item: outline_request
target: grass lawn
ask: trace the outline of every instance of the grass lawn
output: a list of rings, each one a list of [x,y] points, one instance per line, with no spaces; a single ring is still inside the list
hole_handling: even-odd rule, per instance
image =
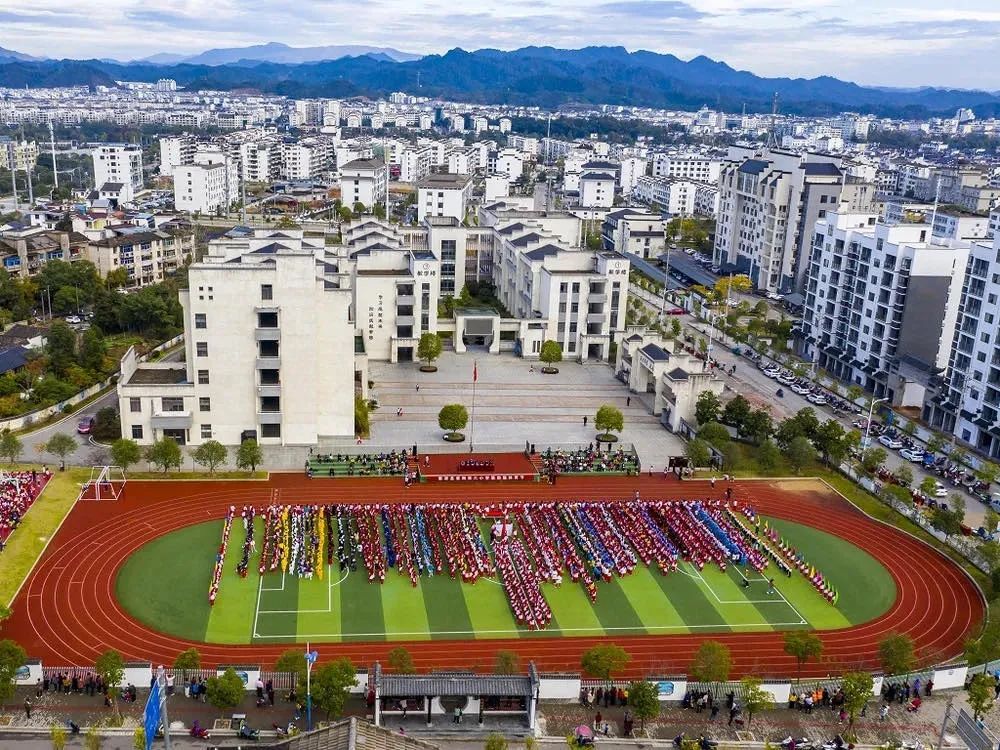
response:
[[[335,565],[325,569],[323,578],[304,579],[278,574],[258,575],[258,554],[251,556],[248,577],[240,578],[235,571],[243,541],[242,528],[234,528],[216,606],[209,607],[206,596],[223,523],[219,520],[189,526],[146,544],[127,560],[116,581],[116,596],[127,611],[141,621],[170,635],[217,643],[383,640],[477,639],[571,635],[627,635],[765,631],[804,628],[833,629],[871,620],[887,610],[895,599],[896,590],[888,572],[864,551],[834,536],[793,522],[774,521],[782,535],[814,560],[838,560],[830,579],[840,592],[838,606],[829,605],[799,573],[777,579],[777,591],[768,595],[766,578],[731,566],[724,572],[711,565],[699,572],[686,563],[666,577],[641,565],[630,575],[599,584],[598,602],[591,604],[582,587],[567,580],[560,586],[543,584],[543,592],[554,614],[553,621],[545,631],[528,631],[516,624],[500,583],[486,578],[470,586],[445,575],[419,577],[417,585],[390,569],[384,584],[370,583],[361,563],[357,571],[343,572]],[[262,533],[262,519],[256,520],[257,539]],[[750,580],[749,588],[742,585],[744,572]],[[173,561],[169,567],[156,563],[165,559]]]
[[[18,528],[14,531],[0,557],[3,573],[0,577],[0,602],[9,605],[46,545],[75,503],[81,484],[89,479],[90,469],[68,469],[62,472],[56,471],[41,495],[25,515]],[[39,468],[36,464],[16,468]]]

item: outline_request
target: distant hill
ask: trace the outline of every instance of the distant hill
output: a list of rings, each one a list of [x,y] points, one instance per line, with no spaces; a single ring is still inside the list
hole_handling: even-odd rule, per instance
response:
[[[827,76],[812,78],[764,78],[703,56],[685,62],[673,55],[641,51],[631,53],[620,47],[590,47],[576,50],[530,47],[512,51],[486,49],[469,52],[460,49],[400,62],[390,58],[394,51],[360,47],[288,48],[278,44],[234,50],[213,50],[186,61],[164,65],[152,60],[120,64],[97,61],[12,61],[0,67],[0,86],[91,84],[97,76],[113,80],[153,81],[169,76],[185,87],[223,90],[248,89],[299,97],[383,96],[394,91],[480,103],[548,106],[612,104],[693,110],[703,105],[731,112],[770,112],[774,92],[778,94],[782,113],[820,115],[851,111],[906,118],[952,115],[958,107],[971,107],[979,117],[1000,116],[1000,93],[936,88],[908,90],[866,87]],[[361,55],[309,62],[257,61],[247,57],[251,49],[267,55],[331,54],[365,50]]]
[[[0,47],[0,61],[8,61],[12,60],[25,61],[34,61],[43,59],[15,51]]]
[[[266,44],[237,48],[222,48],[209,50],[200,54],[181,58],[172,62],[212,66],[238,64],[244,65],[254,62],[267,62],[287,64],[298,64],[366,55],[378,56],[389,61],[401,62],[419,59],[419,56],[388,48],[353,45],[337,45],[317,47],[292,47],[279,43],[272,42]]]

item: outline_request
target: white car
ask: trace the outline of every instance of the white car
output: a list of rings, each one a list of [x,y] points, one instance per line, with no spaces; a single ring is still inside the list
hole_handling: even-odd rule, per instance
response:
[[[937,481],[934,492],[934,496],[938,498],[942,498],[947,496],[948,492],[945,486],[941,483]]]
[[[903,447],[902,441],[895,437],[887,435],[883,435],[878,438],[878,442],[884,446],[894,450],[898,450]]]
[[[806,397],[808,401],[816,405],[821,406],[826,404],[825,396],[821,394],[812,393]]]
[[[763,371],[766,376],[773,379],[777,379],[782,374],[780,370],[772,367],[773,368],[765,368]]]
[[[905,448],[900,451],[900,456],[905,459],[912,462],[919,463],[923,461],[924,452],[920,449]]]
[[[70,324],[77,324],[82,323],[82,319],[76,315],[70,315],[65,318],[65,321]]]
[[[805,396],[808,396],[811,392],[810,387],[796,383],[793,383],[790,388],[794,393]]]
[[[769,292],[766,294],[766,298],[773,301],[781,301],[781,296],[774,292]]]

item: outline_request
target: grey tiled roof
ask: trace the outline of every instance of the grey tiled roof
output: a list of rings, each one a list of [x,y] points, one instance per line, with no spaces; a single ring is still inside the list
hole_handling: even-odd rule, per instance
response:
[[[531,682],[528,676],[482,675],[470,673],[436,673],[428,675],[408,675],[386,674],[381,675],[380,696],[389,697],[400,697],[430,695],[437,696],[516,696],[531,697]]]

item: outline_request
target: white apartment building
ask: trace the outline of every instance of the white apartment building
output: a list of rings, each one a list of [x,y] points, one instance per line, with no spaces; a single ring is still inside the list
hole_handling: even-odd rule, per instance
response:
[[[422,222],[427,217],[452,217],[461,223],[465,218],[472,195],[473,185],[471,178],[465,174],[436,173],[427,175],[418,185],[418,196],[417,200],[418,220]]]
[[[674,215],[690,215],[695,213],[696,207],[696,201],[699,185],[687,180],[672,178],[644,176],[639,178],[632,194],[632,198],[651,207],[656,206],[662,211]]]
[[[174,205],[177,210],[192,213],[198,212],[204,214],[225,213],[239,197],[239,188],[238,167],[235,160],[223,156],[222,159],[213,163],[209,158],[203,162],[177,167],[174,174]]]
[[[632,156],[622,159],[620,165],[619,186],[622,194],[627,196],[632,193],[639,179],[646,175],[647,167],[647,163],[646,159]]]
[[[160,164],[159,171],[162,176],[173,176],[175,168],[193,163],[197,143],[196,139],[190,136],[177,136],[159,138]]]
[[[293,142],[282,143],[282,175],[285,180],[307,180],[322,179],[332,168],[334,154],[332,142],[326,138],[311,138]]]
[[[594,170],[588,170],[581,174],[579,180],[579,205],[588,208],[609,208],[614,205],[616,180],[614,173]]]
[[[948,363],[970,243],[934,236],[929,223],[886,223],[873,214],[831,213],[816,222],[808,270],[802,329],[806,345],[805,356],[833,375],[903,406],[922,405],[927,384]]]
[[[355,330],[349,319],[351,292],[326,279],[318,264],[325,255],[324,241],[305,238],[301,230],[258,231],[248,236],[230,236],[211,242],[205,260],[189,268],[189,288],[179,293],[184,312],[185,363],[136,364],[133,349],[123,358],[118,394],[123,435],[146,445],[167,436],[182,444],[197,445],[212,438],[232,447],[251,437],[266,445],[314,445],[326,437],[345,438],[354,435]]]
[[[356,159],[339,167],[341,191],[341,199],[345,205],[351,206],[359,202],[369,209],[377,203],[383,202],[387,196],[388,184],[388,170],[384,162],[378,159]]]
[[[651,174],[655,177],[668,177],[707,183],[718,183],[722,163],[721,159],[697,155],[682,155],[659,153],[653,156]]]
[[[960,293],[955,305],[957,312],[950,349],[944,370],[934,383],[923,406],[922,418],[932,427],[949,433],[995,460],[1000,458],[1000,307],[1000,234],[991,239],[972,242],[964,274],[958,274]]]
[[[38,160],[39,150],[37,143],[33,141],[22,140],[18,141],[3,135],[0,139],[0,168],[8,170],[14,169],[23,172],[30,168],[33,170]]]
[[[194,235],[191,225],[182,220],[164,223],[155,229],[121,226],[101,230],[96,238],[89,241],[84,250],[86,258],[95,265],[102,278],[112,271],[124,268],[127,273],[127,287],[138,287],[161,282],[180,268],[194,254]]]
[[[142,163],[142,149],[140,145],[118,144],[99,145],[92,153],[96,188],[100,191],[105,185],[120,185],[120,194],[124,203],[134,200],[136,194],[142,190],[144,183]]]
[[[660,215],[649,213],[641,209],[625,208],[609,212],[602,223],[602,238],[606,249],[611,249],[621,253],[630,253],[645,259],[656,258],[665,251],[665,239],[664,222]]]
[[[694,204],[694,213],[697,215],[714,217],[718,214],[720,198],[720,191],[717,184],[700,183],[696,183],[695,187]]]
[[[512,120],[507,117],[501,117],[499,120],[499,132],[504,133],[510,133],[512,128]]]
[[[509,183],[513,184],[522,176],[524,165],[524,159],[522,154],[515,149],[507,148],[497,153],[493,172],[496,174],[506,174]]]

